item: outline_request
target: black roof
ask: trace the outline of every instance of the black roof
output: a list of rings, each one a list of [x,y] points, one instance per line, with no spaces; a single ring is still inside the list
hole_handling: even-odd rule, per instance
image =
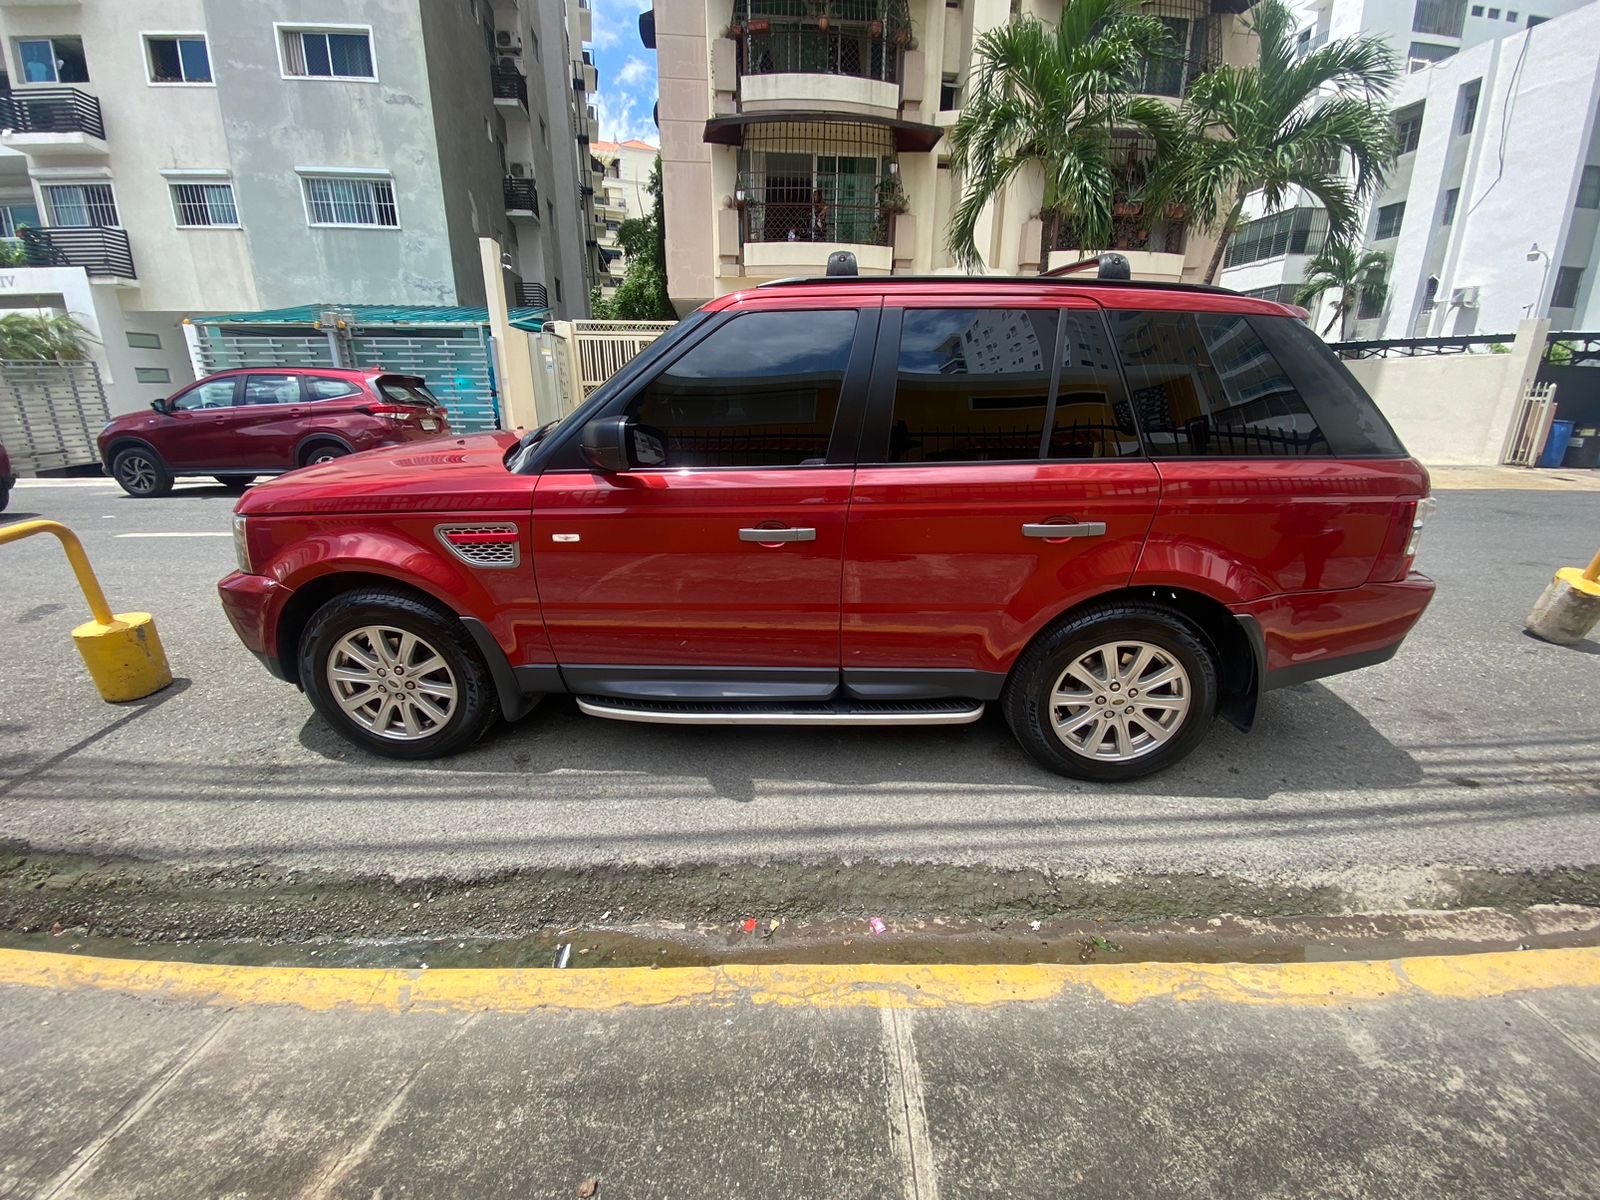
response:
[[[1129,288],[1241,296],[1236,290],[1215,285],[1188,283],[1167,283],[1145,280],[1103,280],[1091,275],[1076,276],[1072,275],[1045,276],[1041,275],[955,275],[883,276],[836,275],[832,276],[799,276],[776,279],[759,284],[757,288],[772,288],[805,284],[884,285],[938,284],[943,286],[981,284],[1012,286],[1027,285],[1042,285],[1095,288]]]

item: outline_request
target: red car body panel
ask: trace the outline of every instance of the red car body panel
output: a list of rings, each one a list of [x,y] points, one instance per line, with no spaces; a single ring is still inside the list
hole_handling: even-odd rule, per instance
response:
[[[1403,581],[1366,585],[1348,590],[1296,593],[1235,605],[1232,611],[1254,618],[1261,626],[1265,642],[1267,671],[1282,673],[1326,660],[1357,659],[1397,647],[1421,616],[1435,592],[1435,583],[1420,574],[1409,573]]]
[[[168,411],[143,410],[117,416],[96,437],[102,463],[109,465],[121,447],[138,442],[154,450],[173,474],[274,474],[299,467],[301,452],[319,439],[338,444],[349,452],[437,439],[450,433],[446,410],[396,401],[380,392],[379,380],[416,378],[381,368],[244,368],[216,373],[182,389],[167,400]],[[353,388],[348,394],[325,399],[311,398],[301,382],[298,401],[279,403],[243,403],[248,395],[240,384],[251,376],[333,381]],[[232,405],[185,409],[181,405],[208,385],[236,380]],[[415,409],[391,420],[374,412],[385,408]]]

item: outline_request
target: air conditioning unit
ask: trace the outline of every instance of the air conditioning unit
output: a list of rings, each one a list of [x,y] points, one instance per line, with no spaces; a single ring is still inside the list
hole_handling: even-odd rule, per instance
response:
[[[526,178],[532,176],[532,169],[530,164],[519,162],[510,162],[508,168],[510,175],[516,178]]]
[[[498,64],[501,70],[506,71],[520,71],[520,63],[516,58],[510,57],[501,57]]]
[[[520,56],[523,52],[523,44],[519,35],[513,31],[503,30],[496,32],[496,48],[502,53]]]
[[[1480,297],[1480,289],[1477,285],[1452,289],[1450,303],[1452,307],[1467,309],[1475,309],[1479,307]]]

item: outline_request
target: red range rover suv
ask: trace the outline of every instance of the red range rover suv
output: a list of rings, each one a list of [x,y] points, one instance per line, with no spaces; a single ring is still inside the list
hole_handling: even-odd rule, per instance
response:
[[[373,451],[251,490],[234,516],[239,569],[220,582],[221,600],[239,636],[276,676],[299,684],[330,723],[358,745],[400,758],[457,752],[546,693],[569,693],[592,716],[657,723],[910,725],[970,723],[996,702],[1025,750],[1056,772],[1101,780],[1130,779],[1170,765],[1196,747],[1217,713],[1247,729],[1263,690],[1379,663],[1391,657],[1430,601],[1434,584],[1410,570],[1430,483],[1359,386],[1292,308],[1218,289],[1062,278],[831,278],[773,283],[710,302],[638,356],[564,419],[520,438],[505,432]]]
[[[212,375],[151,406],[151,411],[120,415],[103,428],[97,439],[101,460],[126,493],[140,498],[169,493],[175,476],[204,475],[240,492],[258,476],[279,474],[306,465],[324,463],[359,450],[410,443],[449,434],[448,418],[421,378],[381,369],[266,368],[231,370]]]

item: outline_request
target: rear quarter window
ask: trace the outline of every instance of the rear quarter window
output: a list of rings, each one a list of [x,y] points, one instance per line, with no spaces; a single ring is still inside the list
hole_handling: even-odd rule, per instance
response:
[[[1327,344],[1302,322],[1290,317],[1251,316],[1250,323],[1290,378],[1337,456],[1354,457],[1371,456],[1404,457],[1406,449],[1372,399]]]

